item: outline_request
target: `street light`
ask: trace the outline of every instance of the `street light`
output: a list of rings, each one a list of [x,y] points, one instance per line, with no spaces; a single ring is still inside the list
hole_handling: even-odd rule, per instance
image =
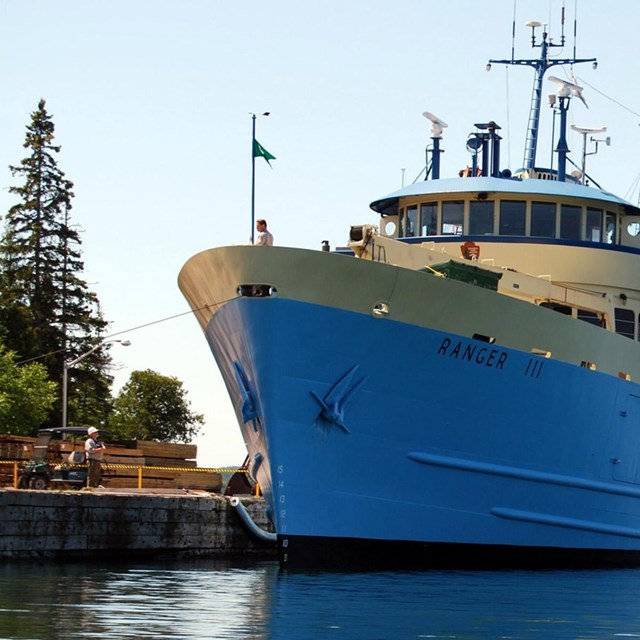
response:
[[[101,342],[85,353],[78,357],[70,361],[64,361],[63,366],[62,395],[62,426],[64,429],[67,425],[67,402],[68,398],[67,394],[68,380],[68,370],[78,364],[104,345],[110,343],[119,343],[123,346],[130,346],[131,342],[127,340],[114,339]]]

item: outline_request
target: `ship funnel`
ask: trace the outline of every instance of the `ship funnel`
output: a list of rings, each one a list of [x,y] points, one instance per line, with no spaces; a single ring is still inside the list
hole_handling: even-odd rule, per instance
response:
[[[486,123],[476,123],[475,126],[479,131],[473,132],[467,142],[467,148],[472,154],[473,167],[471,174],[474,176],[478,174],[478,156],[480,153],[482,162],[480,175],[485,176],[500,177],[500,142],[502,137],[496,132],[502,128],[493,121]]]

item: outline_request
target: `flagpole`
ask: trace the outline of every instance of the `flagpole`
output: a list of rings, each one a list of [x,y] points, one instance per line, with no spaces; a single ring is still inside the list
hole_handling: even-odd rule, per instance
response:
[[[255,170],[256,146],[256,140],[255,136],[256,130],[256,120],[257,116],[255,113],[251,113],[252,119],[252,170],[251,203],[251,243],[254,244],[255,214]],[[260,151],[257,155],[262,155],[267,161],[275,158],[260,146]],[[259,115],[266,117],[270,115],[270,112],[265,112]]]
[[[255,215],[255,142],[256,120],[256,114],[252,112],[252,144],[251,148],[252,162],[252,171],[251,194],[251,233],[250,237],[252,246],[254,243]]]

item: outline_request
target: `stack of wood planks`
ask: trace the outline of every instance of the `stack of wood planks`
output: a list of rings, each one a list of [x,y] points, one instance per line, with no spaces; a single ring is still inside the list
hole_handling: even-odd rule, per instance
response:
[[[190,444],[180,444],[151,441],[137,441],[128,447],[107,443],[103,463],[105,480],[104,485],[113,488],[138,488],[141,475],[142,488],[199,489],[213,492],[220,492],[222,487],[222,474],[208,469],[199,469],[196,462],[197,446]],[[0,461],[8,461],[15,460],[26,461],[30,459],[35,438],[4,435],[0,436]],[[59,463],[66,460],[73,450],[84,450],[84,439],[74,440],[52,440],[49,447],[49,460],[53,463]],[[0,464],[0,486],[7,486],[13,484],[13,465]]]
[[[200,489],[218,493],[222,486],[222,475],[218,472],[198,469],[196,461],[197,445],[166,443],[151,441],[143,441],[137,440],[135,444],[137,452],[141,454],[145,467],[142,471],[142,486],[146,488],[175,488]],[[110,468],[111,477],[108,483],[109,487],[120,487],[137,486],[139,470],[135,468],[128,469],[122,468]],[[105,456],[105,464],[111,463],[130,464],[119,460],[128,450],[108,446]],[[131,485],[133,479],[136,484]]]
[[[17,461],[21,464],[27,461],[31,458],[34,438],[5,434],[7,435],[0,435],[0,460],[4,464],[0,464],[0,486],[6,486],[13,485],[14,477],[14,466],[12,462]]]
[[[0,435],[0,460],[26,460],[30,459],[33,445],[34,439],[29,437],[6,434],[7,435]]]

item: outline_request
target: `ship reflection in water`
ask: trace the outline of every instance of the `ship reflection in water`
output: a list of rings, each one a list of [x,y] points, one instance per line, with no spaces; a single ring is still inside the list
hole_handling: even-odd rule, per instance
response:
[[[282,573],[275,563],[242,566],[201,561],[176,564],[121,566],[74,566],[8,565],[0,568],[0,637],[4,639],[115,638],[285,639],[360,638],[473,638],[552,639],[640,637],[640,570],[468,572]]]

